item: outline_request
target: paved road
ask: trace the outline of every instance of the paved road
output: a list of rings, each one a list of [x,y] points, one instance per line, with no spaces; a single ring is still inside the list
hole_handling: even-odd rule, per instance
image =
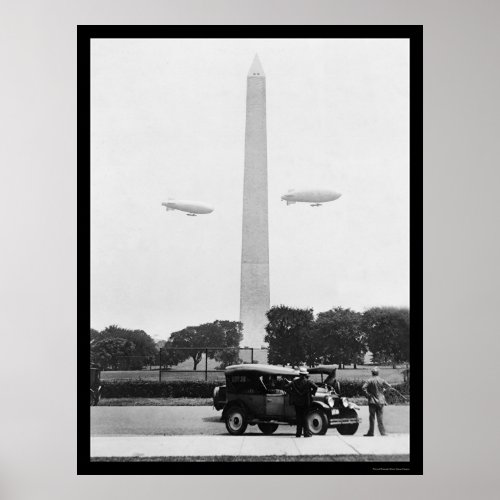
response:
[[[98,407],[91,407],[91,436],[142,435],[223,435],[228,434],[224,424],[220,420],[221,413],[208,406],[175,406],[109,407]],[[385,423],[389,433],[409,433],[409,406],[385,406]],[[361,423],[356,435],[364,434],[368,428],[368,406],[363,406],[360,411]],[[293,435],[296,427],[281,425],[275,433]],[[256,426],[249,426],[245,435],[261,434]],[[335,429],[329,429],[328,435],[339,435]]]

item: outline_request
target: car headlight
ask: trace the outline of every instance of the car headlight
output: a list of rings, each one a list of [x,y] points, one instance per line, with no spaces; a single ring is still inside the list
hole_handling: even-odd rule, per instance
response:
[[[347,398],[343,397],[342,399],[342,403],[345,408],[349,407],[348,406],[348,402]]]
[[[327,398],[327,402],[330,407],[333,408],[334,406],[334,401],[333,396],[332,398],[331,396]]]

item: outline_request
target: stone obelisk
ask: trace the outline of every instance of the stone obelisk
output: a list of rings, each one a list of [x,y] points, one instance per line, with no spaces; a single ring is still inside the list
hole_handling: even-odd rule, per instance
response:
[[[242,230],[241,286],[240,299],[240,320],[243,324],[243,339],[242,346],[258,348],[263,345],[267,321],[266,313],[270,306],[269,263],[267,166],[266,113],[266,79],[259,59],[256,55],[247,77],[244,182]]]

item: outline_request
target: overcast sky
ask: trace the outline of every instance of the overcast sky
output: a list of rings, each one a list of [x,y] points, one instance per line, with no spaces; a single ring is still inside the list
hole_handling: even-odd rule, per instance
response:
[[[218,319],[239,320],[246,74],[257,52],[266,75],[271,304],[314,308],[315,314],[340,305],[362,311],[375,305],[409,306],[409,40],[354,40],[182,39],[92,40],[91,125],[91,326],[100,330],[111,324],[145,331],[156,338],[166,339],[172,331]],[[304,204],[287,205],[279,199],[289,188],[324,186],[343,193],[340,199],[317,208]],[[216,207],[212,214],[189,217],[181,212],[167,212],[160,204],[170,198],[205,201]]]

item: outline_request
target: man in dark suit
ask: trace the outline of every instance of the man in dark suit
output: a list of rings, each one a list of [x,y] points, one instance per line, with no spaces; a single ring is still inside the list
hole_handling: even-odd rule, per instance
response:
[[[287,387],[287,390],[290,394],[290,402],[295,406],[296,416],[296,423],[297,427],[295,436],[300,438],[303,430],[304,437],[311,437],[312,434],[308,426],[306,418],[307,412],[311,404],[311,398],[316,392],[318,386],[308,379],[308,370],[304,367],[299,368],[299,377],[295,378]]]
[[[363,391],[368,399],[369,411],[369,428],[368,432],[365,436],[374,436],[374,431],[375,417],[377,420],[379,431],[382,436],[386,436],[386,433],[383,421],[383,409],[386,402],[384,394],[385,390],[392,387],[386,381],[379,377],[379,373],[378,368],[372,368],[372,376],[363,386]]]

